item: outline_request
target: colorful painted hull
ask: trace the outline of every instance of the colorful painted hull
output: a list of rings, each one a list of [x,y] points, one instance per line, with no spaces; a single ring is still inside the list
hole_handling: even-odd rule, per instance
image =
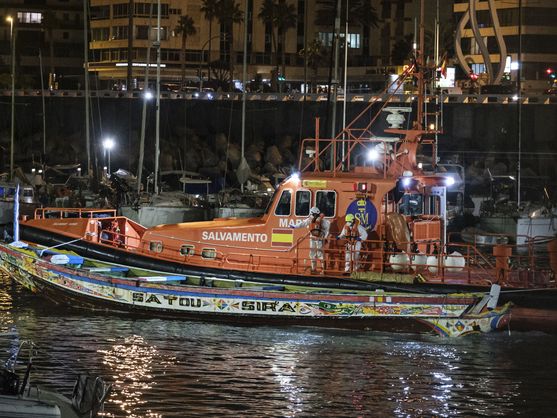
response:
[[[282,286],[267,286],[217,287],[211,282],[212,287],[188,284],[188,278],[181,276],[154,277],[158,274],[152,271],[152,276],[137,278],[110,277],[91,270],[58,265],[41,258],[31,251],[0,245],[0,255],[3,269],[22,285],[57,302],[67,302],[74,306],[78,305],[115,311],[124,311],[144,314],[252,324],[299,324],[404,331],[422,331],[433,330],[439,334],[447,336],[457,336],[500,329],[507,325],[510,318],[510,308],[506,306],[492,310],[482,310],[478,313],[470,314],[483,297],[473,294],[437,295],[385,292],[346,292],[322,288],[305,288],[287,289]]]

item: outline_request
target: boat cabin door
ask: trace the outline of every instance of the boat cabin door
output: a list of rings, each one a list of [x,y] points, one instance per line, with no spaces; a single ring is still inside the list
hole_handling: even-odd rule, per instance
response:
[[[442,222],[441,244],[443,248],[446,242],[447,226],[447,209],[446,186],[431,186],[427,194],[429,198],[429,209],[431,214],[435,214],[439,216]]]

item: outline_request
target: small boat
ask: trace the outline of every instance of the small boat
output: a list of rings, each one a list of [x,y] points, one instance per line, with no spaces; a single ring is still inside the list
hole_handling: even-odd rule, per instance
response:
[[[23,341],[14,355],[9,361],[10,365],[0,370],[0,418],[26,417],[31,418],[92,418],[97,417],[99,412],[102,412],[104,403],[110,392],[112,386],[105,384],[102,378],[85,375],[78,376],[71,399],[59,393],[31,384],[30,378],[32,369],[32,363],[35,352],[35,345],[30,341]],[[16,372],[19,355],[24,346],[29,346],[29,356],[22,380]]]
[[[14,214],[14,201],[18,184],[19,183],[7,182],[0,182],[0,225],[4,225],[12,222]],[[19,194],[19,210],[21,214],[32,216],[35,209],[40,206],[35,197],[35,194],[33,186],[27,185],[19,185],[20,189]]]
[[[478,228],[473,227],[469,227],[464,229],[460,233],[461,238],[464,242],[481,246],[486,245],[484,246],[504,245],[508,244],[509,240],[508,236],[500,234],[490,233]]]
[[[505,327],[510,321],[510,305],[497,307],[499,286],[495,285],[489,294],[424,294],[392,291],[378,288],[374,291],[360,291],[298,286],[277,285],[244,281],[169,274],[87,259],[70,252],[60,252],[42,247],[20,245],[0,245],[1,266],[21,285],[58,303],[66,302],[73,306],[83,306],[95,309],[213,321],[249,324],[287,324],[418,332],[433,331],[440,335],[453,337],[493,331]]]
[[[160,224],[170,224],[206,220],[211,218],[210,208],[205,200],[211,181],[207,179],[202,178],[196,173],[180,171],[167,171],[161,173],[161,178],[165,179],[164,183],[168,185],[168,189],[157,193],[143,193],[139,195],[134,192],[128,191],[123,197],[124,204],[120,204],[118,212],[144,226],[152,226]],[[133,175],[131,181],[124,176],[131,177],[125,170],[119,170],[111,177],[116,181],[127,183],[130,190],[135,190],[137,180]],[[186,186],[193,187],[194,194]]]

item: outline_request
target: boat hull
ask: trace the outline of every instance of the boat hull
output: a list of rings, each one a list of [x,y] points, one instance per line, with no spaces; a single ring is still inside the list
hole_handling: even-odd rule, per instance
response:
[[[557,219],[552,216],[546,216],[534,218],[526,217],[499,217],[493,216],[491,217],[483,216],[480,221],[481,227],[495,233],[508,235],[515,241],[517,245],[526,245],[531,240],[538,242],[543,242],[549,240],[557,234]]]
[[[308,292],[282,292],[271,286],[252,288],[229,289],[186,285],[162,285],[146,284],[139,281],[105,277],[55,265],[32,256],[24,252],[0,246],[0,253],[4,267],[14,279],[24,286],[59,303],[118,312],[129,312],[137,314],[254,325],[258,324],[297,325],[417,332],[432,331],[447,336],[457,336],[500,329],[508,323],[510,316],[508,308],[471,314],[470,310],[477,302],[478,297],[469,295],[427,295],[387,293],[383,292],[373,293],[328,292],[324,289]]]

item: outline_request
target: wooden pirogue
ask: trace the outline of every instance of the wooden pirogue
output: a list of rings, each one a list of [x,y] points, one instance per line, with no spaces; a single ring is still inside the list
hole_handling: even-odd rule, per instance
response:
[[[47,297],[55,303],[67,302],[75,307],[81,306],[114,311],[249,324],[295,324],[316,326],[361,328],[379,330],[420,332],[433,331],[443,336],[455,337],[475,333],[483,333],[504,328],[510,320],[510,306],[496,307],[498,294],[495,290],[488,294],[427,294],[375,291],[350,291],[311,287],[272,285],[236,280],[173,275],[91,260],[66,252],[59,252],[37,247],[22,247],[0,245],[1,266],[17,281],[25,287]]]

